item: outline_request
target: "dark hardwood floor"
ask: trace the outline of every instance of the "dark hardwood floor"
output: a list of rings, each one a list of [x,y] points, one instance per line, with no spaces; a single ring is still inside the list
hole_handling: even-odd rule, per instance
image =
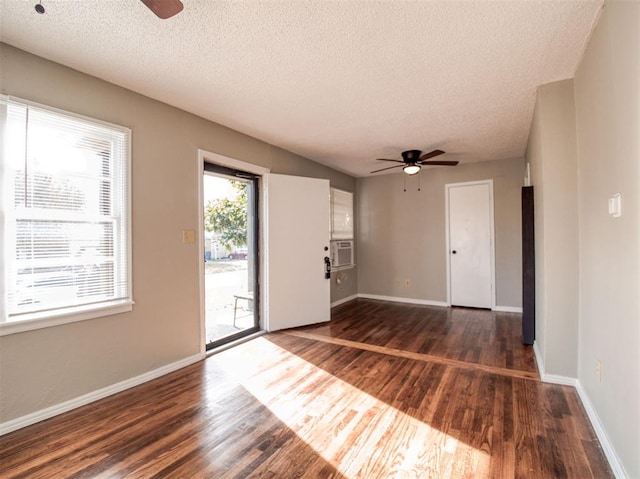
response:
[[[332,323],[266,335],[164,377],[0,438],[0,478],[123,478],[366,478],[606,478],[613,477],[574,388],[540,383],[531,348],[520,345],[520,315],[357,300],[334,309]]]

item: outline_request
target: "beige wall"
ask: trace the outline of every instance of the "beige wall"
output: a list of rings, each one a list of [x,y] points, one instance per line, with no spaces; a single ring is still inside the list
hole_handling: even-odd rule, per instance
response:
[[[575,76],[575,97],[578,165],[579,231],[579,308],[580,316],[578,377],[589,397],[629,477],[640,478],[640,180],[640,2],[607,2],[599,22]],[[614,219],[607,214],[607,201],[615,192],[622,195],[622,217]],[[594,372],[597,359],[602,363],[602,380],[598,381]]]
[[[571,377],[577,377],[578,343],[578,224],[577,175],[573,80],[567,80],[541,86],[538,90],[534,117],[526,157],[530,164],[532,183],[534,187],[536,266],[536,343],[545,373]]]
[[[525,161],[529,164],[530,172],[530,184],[534,186],[534,215],[535,243],[535,275],[535,344],[540,358],[544,358],[546,353],[545,343],[546,331],[546,296],[547,290],[545,281],[544,264],[542,260],[545,256],[544,228],[545,209],[540,206],[544,204],[544,185],[542,181],[543,173],[543,163],[540,159],[542,155],[542,123],[538,96],[537,98],[525,156]],[[541,362],[537,367],[541,369],[545,366]]]
[[[197,229],[199,208],[197,198],[197,152],[199,148],[270,168],[272,172],[329,179],[332,186],[355,192],[355,179],[237,132],[111,84],[26,53],[9,46],[0,44],[1,92],[126,126],[132,129],[132,197],[134,309],[129,313],[0,337],[0,423],[11,420],[113,384],[199,353],[199,314],[198,265],[200,258],[195,244],[181,244],[182,229]],[[355,274],[350,274],[350,281],[333,290],[333,300],[356,293]]]
[[[535,191],[536,223],[537,327],[535,340],[547,374],[577,378],[598,427],[607,440],[606,449],[618,477],[640,478],[640,214],[640,3],[607,1],[574,79],[540,86],[526,156],[530,162]],[[608,214],[608,199],[616,193],[622,194],[622,217],[614,218]],[[601,380],[595,374],[598,360],[601,364]]]
[[[358,216],[358,293],[441,302],[447,301],[446,275],[445,184],[486,179],[494,179],[494,196],[496,247],[496,303],[498,307],[521,307],[521,226],[520,193],[523,182],[523,159],[514,159],[467,164],[454,167],[428,168],[412,178],[401,173],[361,178],[357,180]],[[404,286],[408,278],[410,286]]]
[[[337,303],[343,300],[351,300],[357,293],[357,268],[350,268],[352,269],[343,270],[338,277],[338,271],[331,274],[331,303]],[[340,278],[340,283],[336,282],[339,276]]]

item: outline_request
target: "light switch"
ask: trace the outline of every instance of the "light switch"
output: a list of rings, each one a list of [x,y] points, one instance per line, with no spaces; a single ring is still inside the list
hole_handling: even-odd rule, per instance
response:
[[[617,193],[611,197],[608,201],[608,212],[612,217],[616,218],[621,216],[621,194]]]
[[[193,230],[183,230],[182,233],[182,242],[186,244],[195,242],[195,231]]]

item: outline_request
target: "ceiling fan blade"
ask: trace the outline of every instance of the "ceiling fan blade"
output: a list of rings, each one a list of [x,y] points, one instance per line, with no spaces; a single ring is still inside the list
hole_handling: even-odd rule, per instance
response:
[[[437,149],[430,152],[423,154],[419,159],[419,161],[424,161],[439,155],[445,154],[445,152]]]
[[[183,10],[184,6],[180,0],[141,0],[155,15],[162,19],[167,19],[179,13]]]
[[[427,166],[431,165],[440,166],[455,166],[459,164],[459,162],[458,161],[436,160],[432,160],[430,161],[420,161],[419,164]]]
[[[391,162],[404,163],[404,161],[400,160],[392,159],[388,159],[378,158],[375,160],[380,161],[386,161]]]
[[[396,165],[394,166],[393,166],[385,168],[372,171],[369,173],[375,173],[391,169],[401,167],[404,165]]]

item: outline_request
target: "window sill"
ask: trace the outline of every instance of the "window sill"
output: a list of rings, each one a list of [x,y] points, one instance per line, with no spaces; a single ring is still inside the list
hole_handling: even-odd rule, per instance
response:
[[[81,310],[75,308],[71,311],[60,311],[54,315],[50,315],[43,317],[38,316],[0,323],[0,336],[5,336],[18,333],[51,327],[76,322],[127,312],[133,309],[134,301],[124,301],[104,306],[93,307]]]

